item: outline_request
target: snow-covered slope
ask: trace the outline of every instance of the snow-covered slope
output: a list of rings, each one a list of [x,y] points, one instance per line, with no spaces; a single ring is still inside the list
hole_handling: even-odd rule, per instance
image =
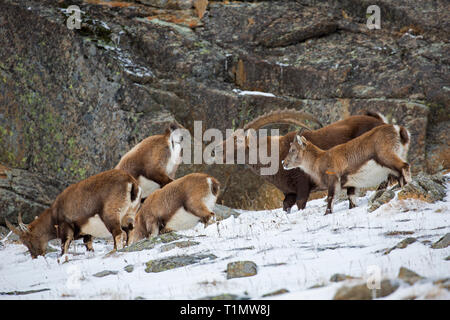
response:
[[[94,242],[95,253],[86,253],[82,242],[75,242],[65,263],[58,257],[59,249],[33,261],[23,245],[6,240],[0,248],[0,299],[133,299],[137,298],[156,299],[194,299],[229,294],[244,298],[259,299],[264,295],[284,288],[289,292],[267,298],[274,299],[332,299],[339,287],[362,283],[377,270],[382,278],[397,279],[400,267],[405,267],[426,278],[411,285],[398,280],[399,288],[385,299],[419,298],[450,299],[449,291],[434,282],[450,277],[450,247],[435,250],[430,246],[450,231],[450,191],[447,183],[447,195],[444,201],[431,204],[416,200],[393,200],[371,213],[367,213],[367,203],[372,191],[358,200],[358,208],[349,211],[347,201],[335,204],[335,214],[324,216],[325,199],[310,201],[305,210],[287,214],[280,210],[251,212],[244,210],[238,218],[231,217],[204,228],[201,224],[194,229],[178,233],[185,238],[177,241],[191,241],[193,245],[180,248],[162,243],[149,250],[108,254],[112,249],[112,242],[100,240]],[[165,258],[200,254],[216,256],[190,265],[161,272],[146,273],[146,262]],[[225,271],[230,261],[253,261],[257,266],[257,274],[253,276],[228,279]],[[405,248],[392,250],[388,255],[384,252],[409,236],[417,239]],[[338,273],[362,279],[331,282],[330,277]],[[98,277],[93,275],[104,270],[113,271],[109,275]],[[11,295],[15,291],[20,295]]]

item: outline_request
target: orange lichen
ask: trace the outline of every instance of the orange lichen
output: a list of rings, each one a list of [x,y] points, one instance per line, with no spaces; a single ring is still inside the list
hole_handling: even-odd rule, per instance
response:
[[[190,16],[184,15],[179,15],[179,16],[172,14],[159,14],[161,15],[150,16],[146,17],[146,19],[151,20],[158,19],[164,21],[181,25],[186,26],[190,28],[195,28],[203,24],[201,22],[198,18]]]

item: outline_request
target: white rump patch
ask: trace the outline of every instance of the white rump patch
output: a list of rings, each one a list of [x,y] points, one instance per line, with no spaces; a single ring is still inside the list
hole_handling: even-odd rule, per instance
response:
[[[142,188],[142,192],[141,196],[142,198],[146,198],[152,193],[157,190],[161,188],[161,186],[157,183],[152,180],[148,179],[143,176],[139,176],[138,181],[140,188]]]
[[[213,211],[215,204],[216,204],[217,196],[213,195],[212,190],[212,181],[210,177],[208,177],[207,180],[207,182],[209,186],[209,193],[202,199],[205,205],[208,209],[209,211]]]
[[[387,180],[388,175],[391,174],[397,176],[396,172],[386,167],[384,167],[378,164],[373,160],[369,160],[367,163],[360,167],[358,171],[353,174],[347,176],[347,181],[343,187],[352,187],[363,188],[374,187]]]
[[[166,174],[173,179],[175,175],[175,172],[178,166],[181,162],[181,147],[182,133],[180,130],[176,130],[170,134],[168,144],[169,142],[170,157],[166,166]]]
[[[165,227],[168,229],[176,231],[190,229],[194,227],[200,220],[200,218],[191,213],[187,211],[182,207],[175,212],[175,213],[169,221],[167,222]]]
[[[102,238],[111,238],[112,236],[101,219],[97,213],[96,215],[88,219],[86,223],[83,225],[81,227],[80,233],[83,235],[91,235],[95,237]]]

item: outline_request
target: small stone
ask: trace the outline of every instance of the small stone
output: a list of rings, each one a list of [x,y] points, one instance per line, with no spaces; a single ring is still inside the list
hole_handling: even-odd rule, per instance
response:
[[[179,235],[173,232],[169,232],[171,233],[165,233],[158,236],[147,239],[143,239],[132,244],[122,249],[118,250],[120,252],[133,252],[153,249],[157,244],[163,243],[167,243],[178,240],[182,239],[182,236]]]
[[[399,271],[398,278],[410,284],[411,285],[415,284],[418,281],[424,278],[416,273],[415,272],[403,267],[401,267]]]
[[[216,204],[213,211],[214,211],[217,222],[218,221],[226,219],[231,216],[237,217],[241,214],[240,213],[233,209],[219,204]]]
[[[448,247],[450,244],[450,233],[448,233],[445,235],[436,242],[431,246],[434,249],[440,249]]]
[[[330,281],[333,282],[339,282],[351,279],[357,279],[354,277],[343,274],[336,273],[338,274],[335,274],[330,277]]]
[[[250,261],[238,261],[234,262],[228,263],[226,272],[227,274],[227,279],[237,278],[242,277],[248,277],[253,276],[257,274],[257,266],[254,262]]]
[[[417,241],[417,239],[413,237],[409,237],[399,242],[398,244],[391,248],[385,251],[385,255],[390,253],[391,252],[396,249],[403,249],[407,247],[409,245]]]
[[[166,258],[161,259],[157,260],[151,260],[146,263],[146,267],[145,272],[150,273],[162,272],[165,271],[197,263],[204,259],[212,260],[218,258],[212,254],[206,255],[184,255]]]
[[[266,297],[279,295],[287,293],[288,293],[290,292],[286,289],[280,289],[275,291],[262,295],[262,297]]]
[[[440,287],[450,291],[450,278],[442,278],[444,279],[439,279],[433,282],[434,285],[438,285]]]
[[[110,275],[114,275],[118,274],[118,271],[105,270],[94,274],[93,276],[98,277],[104,277]]]
[[[244,300],[238,296],[233,294],[224,293],[226,294],[222,294],[214,296],[208,296],[198,299],[201,300]]]
[[[124,270],[129,273],[133,272],[134,270],[134,266],[132,265],[128,265],[124,267]]]
[[[200,243],[195,241],[191,241],[187,240],[189,241],[180,241],[163,245],[160,249],[161,252],[165,252],[171,250],[175,248],[184,248],[197,245]]]

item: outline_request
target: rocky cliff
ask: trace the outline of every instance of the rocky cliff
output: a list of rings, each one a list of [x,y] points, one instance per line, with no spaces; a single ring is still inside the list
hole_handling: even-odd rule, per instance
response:
[[[67,185],[114,166],[123,154],[144,137],[162,132],[166,124],[175,119],[192,131],[194,120],[203,120],[203,128],[235,128],[269,110],[286,107],[309,111],[326,124],[364,109],[382,112],[390,122],[406,126],[413,135],[409,158],[414,171],[436,171],[450,167],[450,84],[449,1],[385,0],[377,2],[381,9],[381,29],[369,30],[366,26],[366,9],[371,3],[365,0],[321,1],[317,0],[236,2],[232,1],[210,1],[204,13],[194,0],[88,1],[61,1],[0,0],[0,161],[3,165],[0,175],[0,216],[14,218],[19,209],[24,211],[25,221],[29,220]],[[223,182],[231,174],[231,182],[224,203],[235,207],[260,209],[280,206],[280,193],[241,166],[181,165],[177,176],[194,171],[207,171]],[[65,23],[72,14],[66,9],[73,3],[81,8],[81,28],[70,30]],[[233,89],[268,92],[274,96],[244,95]],[[294,128],[280,127],[283,132]]]

